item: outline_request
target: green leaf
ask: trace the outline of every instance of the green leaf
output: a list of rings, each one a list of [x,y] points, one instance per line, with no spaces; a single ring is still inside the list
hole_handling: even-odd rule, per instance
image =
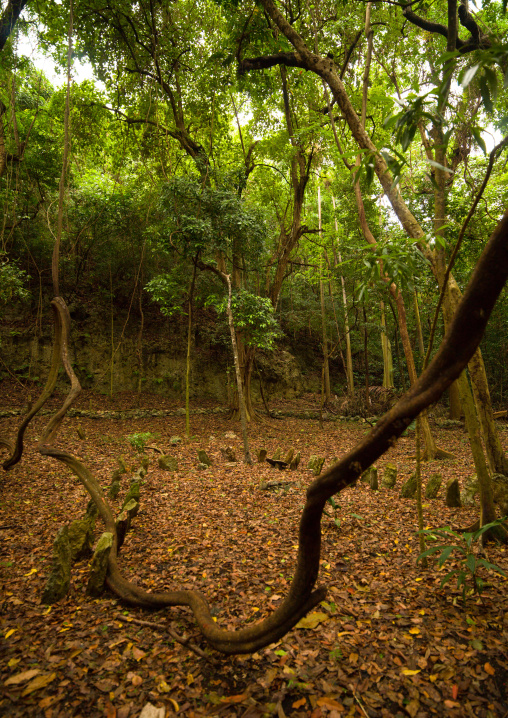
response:
[[[439,557],[438,562],[439,567],[442,567],[443,565],[452,553],[456,547],[452,546],[446,546],[443,551]]]
[[[453,576],[454,576],[458,573],[460,573],[459,569],[454,569],[454,570],[447,574],[442,580],[440,584],[441,589],[446,583],[450,581]]]
[[[493,104],[489,87],[485,76],[482,76],[479,81],[480,91],[485,109],[488,113],[492,113],[493,109]]]
[[[428,160],[429,164],[450,174],[454,174],[454,172],[448,168],[433,160]]]
[[[462,76],[461,83],[465,90],[475,76],[479,68],[479,64],[476,64],[466,70]]]
[[[486,144],[481,135],[481,132],[479,128],[475,127],[474,126],[471,130],[471,131],[478,145],[482,150],[485,155],[487,154]]]
[[[474,574],[476,570],[476,559],[474,555],[472,554],[468,554],[466,560],[466,565],[469,570],[470,570],[472,574]]]

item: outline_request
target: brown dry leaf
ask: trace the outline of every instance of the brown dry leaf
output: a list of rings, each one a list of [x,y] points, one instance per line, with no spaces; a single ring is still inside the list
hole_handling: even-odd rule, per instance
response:
[[[328,614],[321,612],[315,612],[308,615],[303,618],[296,624],[296,628],[314,629],[321,623],[329,620],[331,618]]]
[[[135,660],[139,662],[142,659],[146,656],[146,652],[143,651],[134,646],[132,649],[132,655]]]
[[[222,697],[221,701],[222,703],[235,704],[240,703],[247,699],[249,695],[246,691],[245,693],[235,695],[227,697]]]
[[[52,672],[51,674],[39,675],[30,682],[26,687],[22,693],[23,697],[35,691],[45,687],[55,679],[57,674]]]
[[[406,710],[411,717],[411,718],[415,718],[416,714],[417,714],[420,707],[419,701],[416,699],[412,699],[405,707]]]
[[[343,709],[343,705],[334,699],[330,697],[326,697],[319,698],[316,702],[318,706],[325,707],[331,709]]]
[[[484,665],[484,669],[488,674],[492,676],[495,675],[495,670],[490,663],[486,662]]]
[[[359,659],[359,655],[357,653],[353,652],[349,655],[349,662],[355,666]]]
[[[4,685],[18,685],[29,680],[42,672],[38,669],[30,669],[32,670],[25,671],[12,676],[5,681]]]

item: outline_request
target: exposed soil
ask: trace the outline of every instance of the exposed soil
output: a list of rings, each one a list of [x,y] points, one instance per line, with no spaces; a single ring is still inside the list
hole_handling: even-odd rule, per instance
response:
[[[52,542],[61,525],[83,515],[88,499],[77,479],[61,465],[36,453],[34,444],[48,417],[36,417],[30,426],[22,462],[2,476],[1,513],[1,715],[10,716],[136,718],[148,702],[165,709],[167,716],[326,716],[497,717],[508,716],[508,599],[506,579],[495,573],[483,574],[488,583],[481,597],[468,596],[465,606],[454,581],[440,589],[441,578],[457,564],[449,560],[441,571],[416,565],[418,550],[416,502],[399,498],[400,485],[414,471],[415,435],[404,437],[377,464],[380,475],[387,461],[397,465],[399,476],[395,490],[372,491],[363,483],[336,496],[338,528],[332,517],[323,517],[323,551],[319,583],[328,587],[328,599],[279,643],[249,656],[225,657],[207,648],[196,628],[190,611],[182,607],[154,613],[124,607],[108,592],[98,601],[85,596],[88,561],[75,564],[68,598],[48,608],[40,600],[51,565]],[[313,473],[306,468],[310,455],[326,456],[325,466],[351,448],[370,427],[360,422],[324,422],[292,418],[263,420],[250,428],[251,450],[300,451],[303,459],[297,471],[280,473],[265,464],[243,465],[239,425],[216,413],[192,415],[192,439],[171,447],[170,436],[184,437],[184,416],[113,419],[66,418],[57,443],[85,460],[105,489],[121,455],[133,472],[141,461],[126,437],[135,433],[152,432],[150,444],[179,459],[178,473],[160,471],[155,450],[147,449],[151,464],[141,491],[141,508],[119,558],[126,575],[150,590],[191,587],[206,594],[218,623],[232,630],[268,614],[287,592],[294,565],[299,517]],[[456,454],[456,460],[423,464],[423,481],[439,470],[445,482],[456,475],[461,483],[475,472],[464,429],[435,429],[439,445]],[[93,409],[168,409],[180,406],[159,396],[123,394],[109,398],[84,392],[76,406]],[[425,526],[466,526],[477,518],[478,508],[446,509],[442,491],[439,498],[425,501]],[[27,392],[6,381],[0,388],[0,408],[22,407]],[[508,570],[506,547],[487,545],[488,561]],[[280,478],[292,480],[288,488],[263,492],[260,483]],[[0,434],[12,438],[19,418],[0,418]],[[209,470],[198,470],[197,450],[204,448],[214,463]],[[205,657],[174,640],[167,627],[205,652]],[[239,461],[227,463],[219,450],[232,445]],[[130,477],[124,474],[121,494],[113,503],[118,512]],[[317,408],[317,397],[308,397],[294,407]],[[48,406],[58,406],[62,397],[53,397]],[[508,431],[501,427],[504,444],[508,447]],[[238,438],[225,438],[226,432],[235,432]],[[78,438],[78,424],[87,438]]]

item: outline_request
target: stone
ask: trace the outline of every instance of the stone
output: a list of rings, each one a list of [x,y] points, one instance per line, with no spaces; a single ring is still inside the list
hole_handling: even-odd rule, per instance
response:
[[[202,449],[197,451],[198,460],[200,464],[204,464],[208,467],[212,465],[212,463],[205,450]]]
[[[57,602],[67,595],[70,586],[71,566],[71,547],[70,547],[68,526],[66,525],[57,532],[53,545],[52,568],[44,589],[41,600],[45,604],[52,604]]]
[[[460,495],[460,491],[458,479],[455,478],[448,481],[446,485],[446,491],[445,502],[447,507],[452,508],[457,508],[461,507]]]
[[[370,472],[370,476],[369,485],[371,490],[375,491],[379,490],[378,477],[378,473],[376,467],[372,467],[370,468],[375,470]]]
[[[93,534],[93,529],[95,520],[86,517],[83,519],[78,519],[72,522],[68,528],[68,537],[71,553],[71,564],[77,561],[88,557],[92,554]]]
[[[100,538],[97,544],[91,564],[90,575],[86,591],[89,596],[96,598],[102,594],[107,574],[109,556],[113,542],[113,534],[110,532],[104,532]]]
[[[274,454],[273,453],[272,459],[276,461],[281,460],[281,450],[279,447]]]
[[[171,446],[175,446],[181,443],[182,441],[181,437],[175,435],[175,436],[170,437],[170,444]]]
[[[144,455],[141,459],[141,467],[145,470],[145,476],[147,472],[149,467],[149,460],[148,456]]]
[[[376,466],[370,466],[363,472],[360,478],[360,482],[368,484],[370,487],[374,481],[377,487],[377,478],[378,472]]]
[[[294,455],[294,449],[290,449],[286,456],[284,460],[286,464],[290,465]]]
[[[259,450],[257,458],[258,463],[264,463],[265,460],[267,455],[267,451],[266,449],[262,449],[260,450]]]
[[[221,447],[220,450],[222,457],[225,461],[232,462],[236,462],[237,460],[236,453],[232,446],[227,446],[225,447]]]
[[[234,432],[228,431],[230,432],[225,432],[224,437],[224,438],[228,439],[233,440],[238,438],[236,434]]]
[[[169,471],[173,472],[178,471],[178,464],[177,459],[168,455],[164,455],[158,458],[158,464],[159,468],[165,471]]]
[[[130,529],[132,520],[137,514],[139,510],[139,503],[133,499],[125,506],[119,515],[116,521],[116,525],[118,546],[118,551],[120,550],[124,542],[126,535]]]
[[[200,462],[197,466],[198,470],[202,471],[205,470],[206,470],[211,467],[208,464]]]
[[[308,470],[314,470],[314,467],[317,460],[317,456],[313,455],[309,458],[309,459],[307,467]]]
[[[425,493],[425,497],[428,499],[432,499],[437,498],[441,487],[442,481],[442,475],[439,473],[433,473],[429,479],[426,484]]]
[[[492,476],[492,485],[494,501],[499,507],[501,516],[503,517],[508,515],[508,477],[502,474],[494,473]]]
[[[165,718],[166,712],[165,707],[158,708],[149,702],[144,705],[144,706],[140,714],[139,713],[139,718]]]
[[[316,459],[313,470],[313,475],[317,477],[318,476],[320,475],[323,466],[325,461],[325,457],[321,457],[323,458]]]
[[[479,490],[479,486],[477,477],[476,473],[470,477],[470,478],[466,480],[464,487],[460,493],[460,498],[462,506],[474,506],[476,502],[474,497],[478,494]]]
[[[122,511],[128,503],[133,499],[139,503],[140,497],[140,485],[138,481],[132,481],[129,490],[128,490],[122,505]]]
[[[115,499],[118,495],[120,493],[121,487],[120,481],[116,480],[111,483],[111,485],[108,494],[109,499],[110,498]]]
[[[87,505],[85,516],[95,521],[98,515],[98,509],[93,499],[90,499]]]
[[[298,468],[301,458],[300,452],[298,452],[294,458],[292,460],[290,464],[290,470],[295,470]]]
[[[123,456],[121,456],[117,458],[117,461],[121,470],[122,470],[122,473],[128,473],[128,469],[127,465]]]
[[[386,464],[384,468],[383,478],[382,482],[382,486],[390,489],[394,488],[397,480],[397,467],[393,464]]]
[[[402,486],[399,496],[402,498],[409,498],[411,499],[415,497],[417,489],[416,472],[414,472],[409,478]]]

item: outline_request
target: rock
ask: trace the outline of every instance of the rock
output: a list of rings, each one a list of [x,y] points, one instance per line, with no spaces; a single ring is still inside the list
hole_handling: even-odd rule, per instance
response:
[[[318,476],[320,475],[323,466],[325,461],[325,457],[321,457],[323,458],[316,459],[313,469],[313,475],[317,477]]]
[[[369,485],[371,490],[376,491],[379,489],[378,480],[378,472],[376,468],[375,467],[371,467],[371,469],[374,469],[370,472],[370,476]]]
[[[148,456],[144,455],[141,459],[141,466],[143,469],[146,475],[147,472],[149,467],[149,460]]]
[[[90,499],[87,505],[86,512],[85,516],[92,520],[93,520],[94,522],[98,515],[98,509],[93,499]]]
[[[115,469],[112,474],[112,482],[119,481],[120,481],[121,476],[126,472],[123,469],[119,468],[120,469]]]
[[[139,504],[140,498],[140,485],[138,481],[132,481],[129,489],[126,495],[122,505],[122,511],[130,501],[133,500],[137,501]]]
[[[118,545],[118,552],[123,544],[126,536],[131,526],[132,520],[137,514],[139,510],[139,503],[132,498],[125,506],[116,520],[116,525]]]
[[[452,508],[457,508],[461,506],[460,495],[460,491],[458,479],[455,478],[448,481],[446,485],[446,491],[445,502],[447,507]]]
[[[468,479],[467,479],[463,489],[461,490],[460,495],[461,504],[464,506],[474,506],[476,502],[474,497],[479,491],[478,479],[476,473]]]
[[[393,464],[386,464],[384,468],[383,478],[382,485],[387,488],[394,489],[397,479],[397,467]]]
[[[281,450],[279,447],[274,454],[272,458],[276,461],[281,460]]]
[[[116,480],[112,482],[108,493],[108,497],[114,499],[117,497],[120,492],[121,488],[120,480]]]
[[[128,473],[128,468],[126,464],[125,460],[123,456],[121,456],[117,458],[117,461],[121,470],[122,470],[122,473]]]
[[[508,477],[502,474],[494,473],[492,476],[492,485],[494,501],[499,507],[502,518],[508,514]]]
[[[290,465],[294,455],[294,449],[290,449],[286,456],[284,460],[286,464]]]
[[[309,458],[309,459],[307,467],[308,470],[314,470],[314,467],[317,460],[317,456],[313,455]]]
[[[197,452],[198,459],[200,463],[200,464],[204,464],[208,467],[212,465],[212,463],[205,450],[202,449]]]
[[[170,437],[170,444],[171,446],[175,446],[181,443],[182,441],[181,437],[175,435],[175,436]]]
[[[211,467],[209,466],[211,465],[204,463],[200,462],[197,466],[197,469],[201,471],[206,470]]]
[[[229,431],[224,434],[224,438],[232,440],[234,440],[238,438],[236,434],[233,432]]]
[[[363,472],[360,478],[360,482],[371,485],[374,480],[377,488],[377,476],[378,472],[376,466],[370,466]]]
[[[164,455],[158,458],[158,464],[159,468],[165,471],[172,471],[170,472],[178,471],[178,464],[177,459],[168,455]]]
[[[222,457],[225,461],[232,462],[236,462],[237,460],[236,453],[232,446],[228,446],[226,447],[221,447],[220,450]]]
[[[442,475],[438,473],[433,473],[427,482],[425,492],[425,497],[429,499],[433,499],[437,497],[439,493],[442,482]]]
[[[290,470],[295,470],[298,468],[301,458],[300,452],[297,453],[297,454],[292,460],[290,464]]]
[[[104,532],[100,538],[97,544],[92,561],[89,580],[87,586],[87,594],[92,597],[97,598],[102,594],[107,573],[109,556],[113,542],[113,534],[110,532]]]
[[[399,496],[402,498],[414,498],[416,494],[417,487],[416,478],[416,472],[414,472],[409,478],[402,486]]]
[[[70,586],[71,564],[71,551],[68,526],[64,525],[58,532],[53,544],[52,568],[44,589],[41,600],[45,604],[53,604],[65,597],[68,592]]]
[[[266,449],[262,449],[260,450],[259,450],[257,458],[258,463],[263,463],[265,460],[267,455],[267,451]]]
[[[90,519],[88,516],[83,519],[78,519],[72,522],[68,528],[68,538],[70,546],[71,556],[71,564],[81,559],[89,557],[92,553],[94,519]]]

